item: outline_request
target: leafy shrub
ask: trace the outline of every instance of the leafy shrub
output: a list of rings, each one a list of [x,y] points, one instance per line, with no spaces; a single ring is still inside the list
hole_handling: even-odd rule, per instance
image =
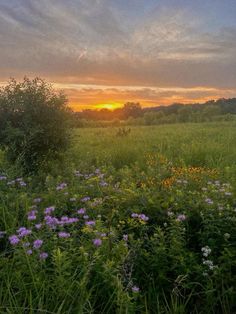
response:
[[[68,121],[69,111],[66,105],[67,101],[64,95],[60,92],[58,93],[53,90],[50,84],[39,78],[32,79],[24,78],[23,82],[17,82],[13,78],[7,86],[0,89],[0,144],[6,152],[9,160],[13,162],[18,162],[23,168],[25,172],[32,172],[36,171],[42,162],[55,155],[66,148],[69,141],[68,126]]]

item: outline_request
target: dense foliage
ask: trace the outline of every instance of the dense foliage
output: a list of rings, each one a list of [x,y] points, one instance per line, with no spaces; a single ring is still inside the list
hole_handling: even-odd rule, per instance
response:
[[[67,147],[68,141],[68,122],[67,120],[68,110],[66,106],[67,102],[65,96],[60,93],[56,93],[51,86],[41,79],[37,78],[32,80],[25,78],[23,82],[16,82],[13,78],[8,85],[0,89],[0,145],[5,150],[10,161],[17,162],[22,166],[25,171],[29,172],[36,171],[41,163],[54,155],[55,158],[56,153],[62,151]]]
[[[43,177],[11,177],[9,169],[3,169],[0,178],[0,254],[0,312],[5,313],[121,313],[213,313],[234,313],[236,309],[236,230],[235,167],[235,125],[221,124],[215,126],[188,127],[133,128],[124,136],[117,135],[118,129],[79,130],[74,136],[74,144],[67,156],[67,163],[62,167],[55,164],[55,174]],[[193,150],[201,146],[201,152]],[[218,162],[221,154],[223,162]],[[203,146],[204,135],[206,139]]]
[[[139,103],[127,103],[121,108],[111,111],[107,109],[95,110],[85,110],[75,113],[75,126],[80,127],[97,127],[101,126],[106,127],[106,126],[137,125],[155,125],[175,123],[192,122],[200,123],[198,122],[223,121],[231,121],[236,119],[236,98],[230,99],[219,99],[215,101],[214,100],[201,104],[175,104],[168,106],[162,106],[147,108],[142,108]]]

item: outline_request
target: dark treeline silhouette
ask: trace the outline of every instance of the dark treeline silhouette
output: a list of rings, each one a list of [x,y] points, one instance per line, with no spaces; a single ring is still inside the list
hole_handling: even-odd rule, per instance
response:
[[[235,119],[236,109],[236,98],[227,99],[223,98],[217,100],[211,100],[201,104],[200,103],[188,104],[175,103],[168,106],[159,106],[147,108],[142,108],[139,103],[128,102],[121,108],[113,110],[104,109],[94,110],[87,109],[80,112],[74,112],[76,127],[92,126],[129,125],[151,125],[168,123],[191,122],[223,121]]]

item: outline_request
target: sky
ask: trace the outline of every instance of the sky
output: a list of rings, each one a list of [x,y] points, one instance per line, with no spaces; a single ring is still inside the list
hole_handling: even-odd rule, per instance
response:
[[[62,89],[68,96],[69,102],[74,110],[105,108],[116,108],[129,101],[139,102],[143,106],[149,107],[160,105],[166,105],[177,102],[187,103],[194,102],[203,102],[211,99],[236,97],[236,0],[67,0],[0,0],[0,84],[5,84],[11,76],[21,81],[24,76],[32,78],[38,76],[52,83],[56,89]]]

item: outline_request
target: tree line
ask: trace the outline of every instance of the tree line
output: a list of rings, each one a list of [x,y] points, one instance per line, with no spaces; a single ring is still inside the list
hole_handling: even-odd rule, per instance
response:
[[[112,110],[106,109],[95,110],[87,109],[80,112],[74,112],[75,124],[78,127],[92,126],[121,125],[150,125],[170,123],[197,122],[222,121],[234,120],[236,112],[236,98],[225,99],[225,97],[217,100],[211,100],[204,103],[185,104],[177,103],[167,106],[159,106],[147,108],[144,108],[138,103],[129,102],[125,103],[123,107]]]

